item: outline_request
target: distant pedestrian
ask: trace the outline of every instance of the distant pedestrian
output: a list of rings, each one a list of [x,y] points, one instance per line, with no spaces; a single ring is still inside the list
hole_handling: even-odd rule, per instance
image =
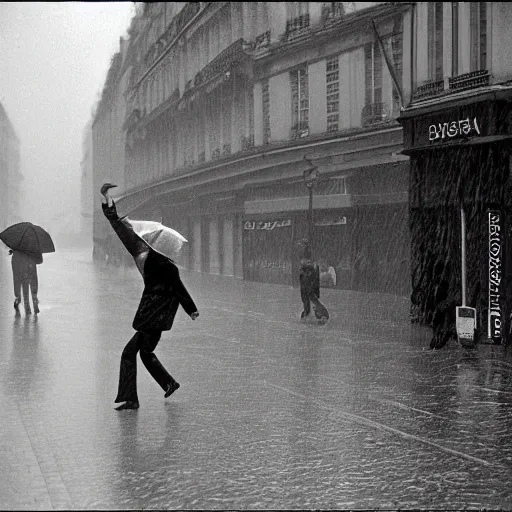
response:
[[[170,330],[180,304],[193,321],[199,316],[197,308],[180,278],[178,269],[173,260],[152,248],[150,244],[135,232],[130,220],[118,216],[114,201],[109,197],[108,190],[116,185],[106,183],[102,186],[101,193],[105,201],[102,205],[103,212],[121,241],[133,258],[138,269],[144,280],[144,291],[132,325],[137,332],[125,346],[121,358],[118,392],[115,403],[125,402],[115,410],[139,408],[137,389],[137,362],[136,358],[138,351],[142,361],[148,371],[165,392],[166,398],[180,387],[179,383],[167,372],[154,353],[163,331]],[[176,257],[181,245],[178,240],[166,253],[174,251]],[[169,240],[173,241],[171,234]]]
[[[11,262],[13,275],[14,293],[15,297],[14,306],[15,310],[19,313],[19,306],[21,302],[21,293],[23,289],[23,295],[24,309],[26,314],[31,314],[32,312],[30,305],[30,293],[31,291],[34,313],[39,313],[38,284],[37,264],[43,262],[41,257],[40,262],[34,254],[33,256],[21,251],[15,250],[8,251],[12,256]]]
[[[326,308],[319,300],[320,294],[320,270],[319,266],[312,258],[311,248],[308,240],[304,239],[298,244],[302,252],[299,274],[301,299],[303,303],[303,310],[301,314],[301,319],[304,319],[310,315],[312,308],[317,320],[324,324],[329,318],[329,314]]]

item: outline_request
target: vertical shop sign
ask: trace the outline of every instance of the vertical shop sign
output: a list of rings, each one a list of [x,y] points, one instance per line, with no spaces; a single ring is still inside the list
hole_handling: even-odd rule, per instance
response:
[[[488,210],[489,230],[489,297],[488,320],[488,337],[494,341],[500,343],[502,334],[502,315],[500,303],[500,288],[502,276],[502,243],[500,223],[500,211]]]

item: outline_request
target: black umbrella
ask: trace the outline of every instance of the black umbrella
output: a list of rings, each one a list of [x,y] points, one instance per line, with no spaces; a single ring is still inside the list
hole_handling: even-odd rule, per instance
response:
[[[42,261],[42,253],[46,253],[55,252],[55,248],[52,240],[49,234],[41,227],[28,222],[22,222],[10,226],[0,233],[0,238],[10,249],[21,251],[30,255],[41,261]]]

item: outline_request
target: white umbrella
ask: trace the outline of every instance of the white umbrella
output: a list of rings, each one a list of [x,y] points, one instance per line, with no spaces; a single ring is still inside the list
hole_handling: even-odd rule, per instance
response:
[[[173,260],[177,259],[184,244],[188,240],[178,232],[173,229],[155,221],[148,221],[132,220],[125,217],[125,220],[129,222],[136,234],[140,237],[155,251]]]

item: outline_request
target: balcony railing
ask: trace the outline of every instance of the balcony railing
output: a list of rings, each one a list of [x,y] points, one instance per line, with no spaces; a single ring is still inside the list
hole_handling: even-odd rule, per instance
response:
[[[229,70],[234,65],[243,59],[245,55],[244,50],[244,40],[241,38],[236,41],[229,46],[218,55],[197,74],[194,80],[194,84],[199,84],[206,83],[219,74]]]
[[[175,27],[176,34],[180,32],[188,23],[199,11],[201,7],[199,2],[187,2],[185,6],[178,14],[175,19]]]
[[[142,116],[141,110],[137,108],[134,108],[129,114],[126,118],[122,126],[123,130],[127,130],[133,126],[135,126],[141,118]]]
[[[449,89],[459,91],[466,90],[489,85],[490,74],[488,70],[479,70],[449,78]]]
[[[232,154],[231,153],[231,144],[229,143],[225,143],[227,144],[223,144],[222,153],[223,156]]]
[[[295,139],[308,137],[309,135],[309,126],[307,122],[300,122],[291,127],[291,139]]]
[[[254,136],[252,135],[247,136],[243,135],[241,138],[241,147],[242,151],[250,149],[254,147]]]
[[[342,2],[331,2],[329,3],[325,3],[322,7],[322,16],[324,20],[328,20],[332,19],[339,18],[345,15],[345,10]]]
[[[434,96],[436,96],[444,91],[444,80],[439,80],[437,81],[429,81],[418,87],[416,89],[413,94],[413,100],[425,99]]]
[[[362,126],[364,127],[369,126],[387,121],[390,117],[387,103],[383,102],[378,102],[365,105],[362,110],[361,117]]]
[[[308,12],[299,16],[295,18],[286,21],[286,29],[284,35],[284,39],[287,40],[291,39],[299,35],[306,29],[310,26],[310,16]]]
[[[153,63],[163,52],[179,33],[192,19],[201,9],[200,2],[187,2],[185,6],[171,21],[168,27],[158,40],[149,48],[143,59],[143,69],[148,69]],[[137,74],[140,77],[143,73],[142,68]]]
[[[270,44],[270,30],[267,31],[257,36],[255,39],[253,46],[255,50],[262,48],[268,47]]]
[[[195,163],[195,161],[193,155],[189,155],[191,154],[185,156],[185,163],[184,161],[185,167],[189,167],[194,165]]]

